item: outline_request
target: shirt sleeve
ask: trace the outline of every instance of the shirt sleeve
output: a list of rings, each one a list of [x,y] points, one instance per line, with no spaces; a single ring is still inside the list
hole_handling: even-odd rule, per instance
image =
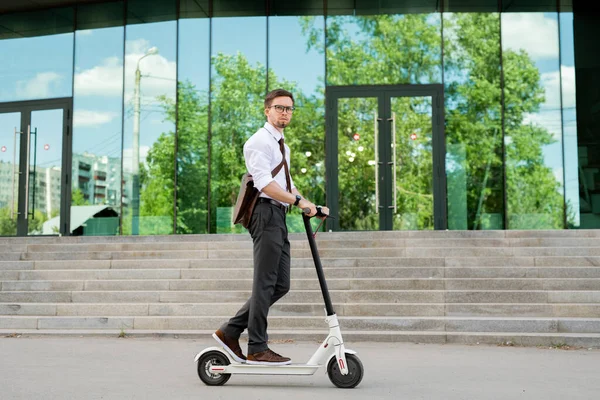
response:
[[[259,146],[259,142],[252,140],[248,140],[244,146],[244,155],[246,167],[249,173],[253,176],[254,186],[258,191],[260,191],[274,180],[272,176],[270,167],[271,163],[271,157],[265,151],[265,146]]]

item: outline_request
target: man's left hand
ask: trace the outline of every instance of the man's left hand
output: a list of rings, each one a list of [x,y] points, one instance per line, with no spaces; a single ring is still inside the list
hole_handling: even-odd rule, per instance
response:
[[[326,217],[318,217],[323,220],[327,217],[326,216],[329,216],[330,211],[328,207],[323,206],[321,207],[321,211],[325,216]]]

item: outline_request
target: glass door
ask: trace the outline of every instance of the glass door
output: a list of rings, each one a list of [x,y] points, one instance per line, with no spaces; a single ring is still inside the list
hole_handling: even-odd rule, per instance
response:
[[[22,112],[0,112],[0,236],[17,236],[17,230],[18,202],[19,186],[20,147],[21,135],[21,126]]]
[[[445,153],[443,129],[443,93],[441,85],[396,85],[388,86],[327,87],[327,203],[336,219],[329,222],[328,229],[345,231],[352,230],[413,230],[446,229],[446,199],[444,163]]]
[[[434,185],[433,160],[432,97],[391,97],[391,122],[391,141],[390,145],[393,167],[391,180],[392,186],[392,230],[423,230],[434,229],[434,212],[433,189]]]
[[[68,234],[69,209],[68,207],[70,182],[68,178],[70,171],[70,145],[71,99],[56,99],[54,100],[19,102],[0,105],[0,185],[2,189],[0,196],[0,236],[49,235]]]

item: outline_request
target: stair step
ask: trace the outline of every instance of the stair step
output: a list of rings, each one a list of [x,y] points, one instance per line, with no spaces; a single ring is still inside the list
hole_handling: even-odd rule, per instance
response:
[[[552,318],[462,317],[339,317],[341,329],[369,331],[434,331],[457,332],[509,332],[532,333],[600,333],[600,318]],[[220,326],[228,316],[146,316],[124,317],[113,316],[109,317],[69,316],[0,316],[0,329],[100,329],[187,330],[197,329],[206,330]],[[324,317],[292,316],[269,316],[269,327],[276,330],[291,330],[318,329],[324,326]]]
[[[389,279],[408,278],[418,279],[427,278],[464,279],[531,279],[535,278],[544,279],[576,279],[587,278],[596,279],[600,278],[600,267],[446,267],[324,267],[327,279],[358,278]],[[98,279],[102,280],[117,279],[220,279],[225,275],[231,279],[252,279],[253,273],[253,268],[249,266],[242,268],[228,268],[226,273],[217,268],[151,269],[119,269],[45,270],[0,270],[0,280],[10,281],[15,280],[87,280]],[[307,279],[314,278],[316,274],[313,268],[305,268],[294,266],[291,271],[292,279]]]
[[[334,306],[338,316],[375,316],[424,316],[483,317],[487,316],[510,317],[565,317],[591,318],[600,316],[600,304],[577,303],[557,304],[513,304],[499,303],[479,304],[471,303],[457,304],[435,303],[347,303]],[[215,303],[85,303],[0,303],[0,315],[40,316],[207,316],[234,315],[244,302]],[[274,304],[270,309],[269,316],[318,316],[323,314],[323,303],[288,303],[282,302]]]
[[[474,278],[470,279],[450,278],[443,279],[437,278],[388,278],[382,279],[360,278],[328,278],[328,286],[330,290],[484,290],[492,291],[503,290],[568,290],[573,291],[580,290],[587,291],[600,290],[600,279],[585,278],[581,279],[575,278],[564,279],[544,278]],[[99,280],[9,280],[0,282],[1,291],[62,291],[66,290],[77,291],[140,291],[155,290],[164,291],[171,290],[175,291],[206,290],[249,290],[252,286],[252,279],[185,279],[155,279]],[[307,279],[296,278],[292,282],[292,290],[316,290],[320,288],[318,280],[314,277]]]
[[[507,343],[517,346],[558,346],[565,345],[576,347],[596,348],[600,346],[600,334],[568,333],[532,333],[498,332],[492,333],[470,332],[400,332],[354,331],[344,330],[343,335],[346,343],[369,342],[398,342],[442,344],[499,345]],[[144,338],[149,337],[198,339],[199,338],[210,338],[214,330],[122,330],[114,329],[47,329],[43,330],[33,329],[0,329],[0,336],[11,336],[16,334],[27,336],[67,336],[116,337],[124,332],[126,336]],[[311,330],[293,331],[269,330],[269,337],[271,341],[298,341],[318,343],[324,340],[326,334],[326,330]],[[246,334],[240,339],[243,345],[246,341]]]

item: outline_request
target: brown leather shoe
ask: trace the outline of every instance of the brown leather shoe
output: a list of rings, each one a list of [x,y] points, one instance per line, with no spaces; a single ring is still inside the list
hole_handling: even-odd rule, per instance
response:
[[[217,330],[212,336],[218,343],[222,345],[225,350],[238,362],[242,363],[246,362],[246,358],[243,354],[238,339],[236,339],[226,336],[221,330]]]
[[[291,358],[283,357],[269,349],[265,350],[265,351],[248,355],[247,364],[264,365],[287,365],[291,363]]]

